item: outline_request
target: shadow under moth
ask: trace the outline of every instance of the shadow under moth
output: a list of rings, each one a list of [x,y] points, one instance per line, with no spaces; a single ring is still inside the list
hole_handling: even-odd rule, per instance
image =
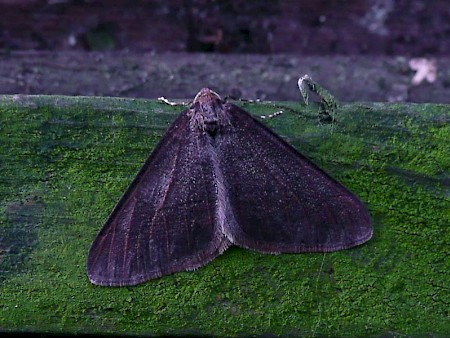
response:
[[[87,261],[88,277],[93,284],[108,286],[134,285],[175,272],[196,269],[206,264],[222,253],[232,244],[264,253],[329,252],[348,248],[367,242],[373,236],[370,215],[359,199],[246,111],[231,103],[225,103],[214,91],[204,88],[196,96],[191,106],[180,114],[166,132],[112,212],[92,244]]]

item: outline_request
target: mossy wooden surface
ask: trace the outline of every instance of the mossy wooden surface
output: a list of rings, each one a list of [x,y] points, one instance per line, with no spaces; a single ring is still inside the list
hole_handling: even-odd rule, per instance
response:
[[[281,109],[286,113],[265,122],[303,153],[358,195],[368,207],[373,218],[374,236],[368,243],[350,250],[324,254],[265,255],[234,247],[198,271],[177,273],[133,287],[115,288],[97,287],[90,284],[85,273],[86,256],[91,243],[114,205],[170,123],[183,108],[144,100],[104,98],[27,96],[0,96],[0,103],[0,197],[0,331],[24,331],[77,333],[234,335],[373,336],[446,336],[450,334],[449,181],[450,147],[449,105],[379,104],[344,104],[337,112],[337,123],[332,126],[318,122],[314,109],[295,103],[239,104],[256,115],[268,114]]]

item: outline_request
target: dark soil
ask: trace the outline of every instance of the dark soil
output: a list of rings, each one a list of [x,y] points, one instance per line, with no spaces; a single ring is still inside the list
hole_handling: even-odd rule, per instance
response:
[[[64,1],[0,0],[0,48],[14,50],[116,50],[169,52],[190,52],[249,53],[267,54],[276,53],[293,53],[303,55],[398,55],[411,56],[450,55],[450,3],[446,0],[423,1],[393,0],[312,1],[308,0],[274,1],[270,0],[256,1],[233,0],[215,1],[200,0],[84,1]]]

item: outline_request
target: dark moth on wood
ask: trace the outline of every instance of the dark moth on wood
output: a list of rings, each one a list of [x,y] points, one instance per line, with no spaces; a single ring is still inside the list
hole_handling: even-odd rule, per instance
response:
[[[178,271],[193,270],[206,264],[222,253],[232,244],[264,253],[326,252],[350,248],[371,239],[372,229],[369,213],[358,198],[244,110],[230,103],[226,103],[210,89],[201,89],[190,108],[182,112],[172,124],[117,204],[93,243],[87,261],[88,277],[93,284],[109,286],[133,285]]]

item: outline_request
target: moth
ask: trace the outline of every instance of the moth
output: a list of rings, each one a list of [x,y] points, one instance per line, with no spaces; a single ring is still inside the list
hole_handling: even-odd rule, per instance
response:
[[[193,270],[205,265],[233,245],[269,254],[313,252],[327,252],[350,248],[368,241],[373,234],[369,212],[358,198],[246,111],[231,103],[224,102],[217,93],[205,87],[195,97],[191,106],[180,114],[166,132],[114,209],[92,244],[87,261],[87,275],[94,285],[119,286],[133,285],[179,271]]]

